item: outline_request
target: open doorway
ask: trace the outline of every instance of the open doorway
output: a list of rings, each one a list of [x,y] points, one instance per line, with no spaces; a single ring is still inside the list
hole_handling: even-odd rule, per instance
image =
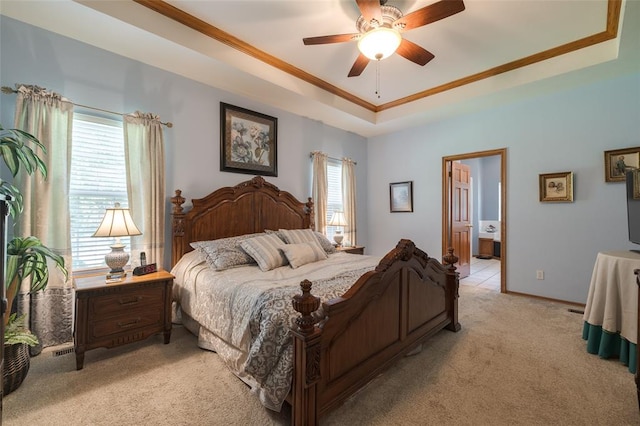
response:
[[[489,223],[496,228],[495,233],[498,237],[497,244],[497,255],[492,256],[494,260],[498,258],[500,265],[500,292],[507,292],[506,279],[507,241],[506,225],[507,221],[506,210],[506,148],[498,149],[443,157],[443,169],[442,188],[443,192],[442,219],[442,251],[446,254],[448,247],[453,247],[455,255],[459,257],[457,266],[462,278],[470,274],[473,268],[472,263],[475,259],[472,250],[472,242],[478,239],[478,234],[487,230],[478,228],[480,223],[484,224]],[[471,168],[464,164],[474,159],[482,159],[495,156],[499,164],[498,201],[498,221],[480,221],[472,215],[474,211],[478,212],[472,197],[473,190],[471,186],[472,178]],[[476,177],[476,182],[480,181],[482,177]],[[475,243],[473,247],[479,248],[479,244]]]

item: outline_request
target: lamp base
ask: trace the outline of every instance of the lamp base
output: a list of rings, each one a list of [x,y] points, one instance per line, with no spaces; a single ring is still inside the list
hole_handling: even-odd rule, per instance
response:
[[[111,246],[112,251],[105,256],[105,262],[111,269],[109,273],[111,274],[115,274],[124,272],[124,267],[127,263],[129,259],[129,254],[124,251],[124,245],[120,244],[116,244]]]
[[[336,243],[337,247],[341,247],[342,246],[342,242],[344,237],[342,233],[336,233],[333,238]]]

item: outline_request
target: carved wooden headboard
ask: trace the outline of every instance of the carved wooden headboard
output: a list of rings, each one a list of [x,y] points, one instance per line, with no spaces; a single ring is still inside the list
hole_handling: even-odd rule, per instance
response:
[[[192,250],[191,242],[202,241],[260,232],[265,230],[314,228],[313,217],[313,203],[310,197],[306,202],[301,202],[289,193],[266,181],[260,175],[232,187],[221,187],[203,198],[192,200],[193,207],[185,213],[182,205],[185,201],[180,189],[175,191],[176,195],[172,199],[172,267],[185,254]]]

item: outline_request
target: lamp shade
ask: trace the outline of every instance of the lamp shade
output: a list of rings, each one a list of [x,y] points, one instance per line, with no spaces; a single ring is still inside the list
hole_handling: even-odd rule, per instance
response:
[[[128,208],[122,208],[118,202],[113,208],[107,208],[101,224],[93,235],[93,237],[116,237],[116,242],[111,247],[111,251],[105,255],[105,262],[111,269],[109,274],[124,274],[124,267],[127,263],[129,259],[129,254],[124,251],[124,245],[120,243],[119,237],[141,235],[141,231],[137,227],[133,221]]]
[[[402,38],[399,32],[393,29],[386,27],[379,27],[369,31],[362,36],[358,42],[358,47],[361,53],[371,60],[382,60],[393,54],[399,46],[402,40]]]
[[[118,202],[113,208],[107,208],[105,214],[99,227],[93,235],[93,237],[116,237],[141,235],[141,231],[137,227],[133,221],[128,208],[122,208]]]
[[[347,226],[347,223],[343,212],[341,211],[337,211],[335,212],[334,212],[328,224],[328,225],[333,226]]]

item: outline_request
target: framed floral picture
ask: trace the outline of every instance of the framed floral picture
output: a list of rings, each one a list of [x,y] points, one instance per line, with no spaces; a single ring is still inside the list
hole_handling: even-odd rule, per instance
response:
[[[404,182],[390,183],[390,212],[413,212],[412,180]]]
[[[221,136],[220,149],[221,161],[220,170],[230,172],[269,176],[277,176],[277,118],[221,102]]]
[[[573,202],[573,172],[562,172],[558,173],[539,174],[539,196],[540,202]]]
[[[640,168],[640,147],[634,147],[632,148],[604,151],[605,173],[605,182],[624,182],[626,171]]]

